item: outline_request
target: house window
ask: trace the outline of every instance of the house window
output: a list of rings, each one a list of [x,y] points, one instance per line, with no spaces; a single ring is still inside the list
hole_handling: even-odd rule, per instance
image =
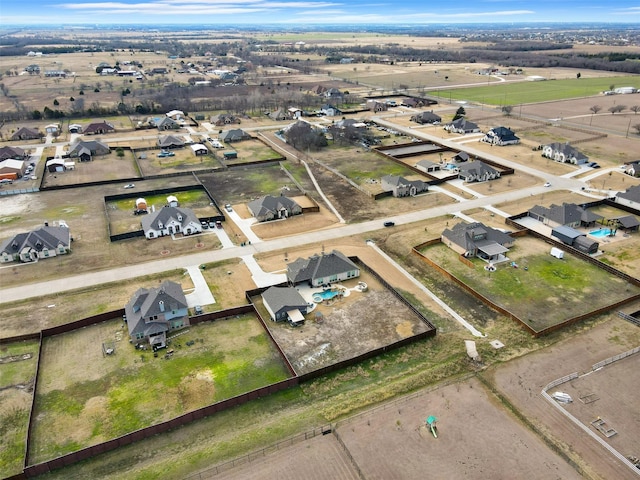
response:
[[[175,329],[180,328],[184,326],[184,323],[182,319],[178,320],[176,320],[172,322],[172,328]]]
[[[43,251],[44,257],[48,257],[49,256],[49,252],[48,249],[44,249]]]
[[[137,333],[135,337],[136,337],[137,340],[143,339],[144,337],[144,333],[140,332],[141,333]]]

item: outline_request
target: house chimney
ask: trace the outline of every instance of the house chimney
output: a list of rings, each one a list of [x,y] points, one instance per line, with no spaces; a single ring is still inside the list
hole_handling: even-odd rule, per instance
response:
[[[49,223],[48,222],[44,222],[44,226],[47,227],[49,226]]]

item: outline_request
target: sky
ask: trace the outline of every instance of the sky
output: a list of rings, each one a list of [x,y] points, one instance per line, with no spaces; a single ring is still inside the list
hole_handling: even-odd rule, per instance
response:
[[[313,24],[419,24],[508,23],[568,22],[640,23],[640,0],[634,0],[508,0],[474,0],[459,2],[447,0],[231,0],[74,0],[0,0],[0,26],[29,24],[55,26],[62,24],[199,24],[203,25],[278,24],[292,25]]]

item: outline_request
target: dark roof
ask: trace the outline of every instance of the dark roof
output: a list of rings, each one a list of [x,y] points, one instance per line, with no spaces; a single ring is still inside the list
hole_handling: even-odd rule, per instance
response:
[[[489,134],[493,133],[493,134],[504,142],[505,141],[519,140],[519,136],[518,138],[513,131],[506,127],[498,127],[492,128]]]
[[[617,197],[627,200],[636,202],[640,202],[640,185],[636,185],[628,188],[625,192],[620,192],[616,194],[616,198]]]
[[[462,175],[467,174],[481,175],[487,172],[494,174],[498,172],[496,169],[479,160],[477,160],[467,163],[463,163],[458,166],[459,170]]]
[[[0,160],[12,158],[21,158],[25,156],[26,152],[22,148],[16,147],[4,146],[0,148]]]
[[[116,131],[113,125],[105,121],[101,121],[103,122],[98,122],[92,123],[83,128],[83,133],[88,134],[97,132]]]
[[[509,235],[505,233],[487,226],[479,222],[468,223],[460,222],[449,229],[445,229],[442,234],[443,237],[460,246],[466,251],[472,251],[477,248],[487,252],[495,250],[500,250],[499,254],[505,251],[497,247],[513,243],[514,239]],[[492,244],[498,244],[494,247],[491,247]]]
[[[636,217],[632,215],[628,215],[628,216],[619,217],[617,220],[622,227],[625,228],[631,228],[635,227],[640,226],[640,222]]]
[[[88,149],[93,155],[100,154],[108,154],[110,150],[109,146],[102,142],[95,140],[91,140],[89,141],[81,141],[72,146],[72,147],[69,151],[69,156],[79,156],[80,152],[84,149]]]
[[[561,205],[552,204],[549,208],[543,206],[537,205],[528,210],[535,215],[545,218],[562,225],[573,224],[577,222],[588,223],[593,223],[603,218],[603,217],[572,203],[564,203]]]
[[[563,236],[571,239],[575,239],[579,237],[584,235],[583,233],[572,228],[564,225],[560,225],[552,228],[552,236],[556,236],[555,233],[557,233]]]
[[[382,177],[382,181],[396,187],[402,187],[413,186],[419,189],[423,189],[426,187],[426,183],[421,180],[409,180],[401,176],[389,175],[385,175],[387,176]]]
[[[316,255],[312,256],[307,259],[299,258],[293,262],[287,265],[287,275],[289,280],[295,284],[307,281],[312,281],[317,278],[324,278],[329,276],[354,270],[358,270],[358,267],[347,257],[339,251],[334,250],[328,254]]]
[[[276,313],[284,309],[288,310],[295,309],[301,309],[306,308],[307,303],[299,292],[294,287],[278,287],[272,286],[262,293],[262,297],[265,303],[267,303],[273,312]]]
[[[41,251],[46,248],[49,249],[54,249],[61,245],[69,248],[70,238],[70,232],[68,227],[64,226],[43,226],[33,231],[25,233],[20,233],[2,243],[0,247],[0,252],[6,252],[10,254],[18,253],[25,248],[29,248],[37,251]]]
[[[449,124],[447,125],[451,125],[453,126],[457,129],[461,129],[464,131],[471,131],[479,129],[478,125],[461,117],[453,121]]]
[[[40,137],[40,133],[36,130],[31,128],[25,127],[20,127],[11,137],[11,139],[35,139]]]
[[[288,211],[290,211],[299,205],[293,200],[285,196],[272,196],[268,195],[249,202],[247,206],[250,212],[256,217],[261,217],[268,213],[275,213],[284,208]]]
[[[167,312],[183,309],[187,307],[187,301],[180,284],[170,281],[165,281],[157,288],[141,288],[137,290],[129,302],[125,305],[125,312],[127,316],[127,324],[130,335],[144,332],[146,337],[169,329],[164,322],[153,322],[145,323],[144,319]]]
[[[158,140],[158,144],[160,147],[183,146],[185,143],[183,139],[177,136],[173,135],[160,136]]]
[[[170,206],[166,206],[162,208],[159,208],[154,212],[144,216],[141,221],[142,227],[145,232],[150,229],[157,230],[162,230],[159,226],[160,222],[165,227],[172,219],[184,226],[191,222],[199,224],[198,218],[193,211],[189,209]],[[178,221],[178,216],[182,216],[182,221]]]

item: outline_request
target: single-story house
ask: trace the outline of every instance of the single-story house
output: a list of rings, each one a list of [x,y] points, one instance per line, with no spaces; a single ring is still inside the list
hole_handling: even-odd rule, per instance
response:
[[[458,167],[458,177],[468,183],[471,182],[483,182],[500,178],[500,172],[489,165],[479,160],[474,160],[476,161],[462,163]]]
[[[269,112],[268,117],[271,119],[277,121],[288,120],[292,118],[290,114],[289,115],[289,111],[283,108],[280,108],[270,113]]]
[[[504,255],[513,245],[515,241],[513,237],[499,230],[486,226],[480,222],[468,223],[460,222],[449,229],[445,229],[441,235],[441,241],[450,248],[460,254],[466,257],[477,257],[490,262],[501,262],[509,259]]]
[[[569,163],[578,165],[587,163],[590,159],[588,157],[567,143],[554,142],[543,147],[542,156],[561,163]]]
[[[389,175],[381,177],[381,186],[384,191],[391,192],[394,197],[399,197],[414,196],[420,193],[426,192],[428,189],[428,184],[421,180],[408,180],[401,176]]]
[[[338,251],[334,250],[328,254],[314,255],[306,259],[300,258],[287,265],[287,278],[290,284],[294,286],[303,283],[307,283],[311,286],[315,287],[350,279],[356,278],[360,276],[360,270],[358,266],[346,256]]]
[[[71,124],[70,124],[68,128],[69,132],[72,133],[77,134],[82,133],[82,125],[75,123]]]
[[[177,121],[185,118],[185,115],[183,111],[177,110],[172,110],[166,113],[166,117],[170,118]]]
[[[280,287],[272,286],[262,293],[263,304],[269,313],[271,320],[276,322],[281,321],[287,321],[293,325],[300,325],[304,323],[304,315],[306,315],[308,306],[301,294],[294,287]]]
[[[496,127],[489,130],[481,140],[482,141],[489,144],[503,146],[520,143],[520,139],[515,134],[513,131],[506,127]]]
[[[272,220],[285,218],[302,213],[302,208],[293,200],[285,196],[272,196],[268,195],[252,201],[247,204],[248,211],[260,222],[268,221]]]
[[[198,143],[199,144],[193,144],[192,143],[191,148],[194,154],[197,156],[205,155],[209,153],[209,152],[206,146]]]
[[[528,216],[537,220],[547,225],[554,226],[580,227],[587,228],[593,227],[596,223],[604,218],[600,215],[596,214],[578,205],[571,203],[564,203],[560,205],[553,204],[549,207],[545,207],[537,204],[528,211]]]
[[[640,185],[636,185],[628,188],[625,192],[618,192],[615,197],[616,203],[627,205],[640,210]]]
[[[149,73],[150,75],[159,74],[163,74],[163,75],[168,73],[168,69],[165,67],[154,67]]]
[[[81,141],[73,145],[69,150],[69,157],[79,157],[81,153],[85,152],[87,149],[91,155],[106,155],[110,153],[110,149],[108,145],[102,142],[95,140],[89,141]]]
[[[45,225],[30,232],[18,234],[11,238],[3,242],[0,246],[0,263],[13,262],[11,261],[31,262],[68,253],[70,249],[71,240],[70,231],[67,225],[53,226]]]
[[[26,169],[26,163],[24,160],[10,159],[12,158],[0,161],[0,178],[19,178],[23,176]]]
[[[23,149],[18,147],[4,146],[0,148],[0,161],[8,159],[23,159],[27,157],[28,153]]]
[[[439,124],[442,120],[440,116],[436,114],[431,111],[425,111],[412,116],[411,115],[410,121],[415,122],[419,124]]]
[[[415,167],[424,172],[429,173],[435,172],[441,170],[441,164],[437,163],[427,160],[422,160],[415,164]]]
[[[173,135],[166,135],[158,137],[158,146],[163,149],[167,149],[180,148],[184,147],[185,143],[184,139],[180,137]]]
[[[468,133],[477,133],[481,131],[478,125],[463,118],[459,118],[445,125],[444,125],[443,129],[451,133],[467,134]]]
[[[42,134],[38,130],[26,127],[21,127],[15,132],[11,135],[10,139],[14,141],[17,140],[25,140],[38,139],[42,137]]]
[[[219,140],[223,142],[235,142],[250,139],[251,137],[250,135],[241,129],[233,129],[224,132],[219,135]]]
[[[166,347],[167,332],[189,326],[188,307],[185,295],[180,284],[170,281],[164,281],[159,287],[145,288],[138,289],[125,307],[126,322],[131,342],[136,344],[147,343],[154,349]]]
[[[388,106],[385,102],[381,102],[377,100],[369,99],[371,100],[367,100],[366,104],[366,108],[374,113],[377,112],[387,111],[388,110]]]
[[[202,232],[202,225],[193,211],[191,209],[165,206],[148,215],[143,217],[141,221],[142,228],[147,239],[151,239],[159,237],[181,233],[185,236],[200,233]]]
[[[181,125],[173,119],[166,116],[161,118],[151,120],[150,123],[155,126],[158,130],[162,131],[169,130],[175,130],[181,128]]]
[[[88,125],[82,129],[82,134],[103,134],[115,132],[115,128],[112,124],[105,121],[100,122],[95,122]]]
[[[214,115],[210,117],[210,123],[216,126],[220,126],[232,124],[240,124],[241,122],[240,118],[232,114],[228,113],[224,113],[222,114]]]

